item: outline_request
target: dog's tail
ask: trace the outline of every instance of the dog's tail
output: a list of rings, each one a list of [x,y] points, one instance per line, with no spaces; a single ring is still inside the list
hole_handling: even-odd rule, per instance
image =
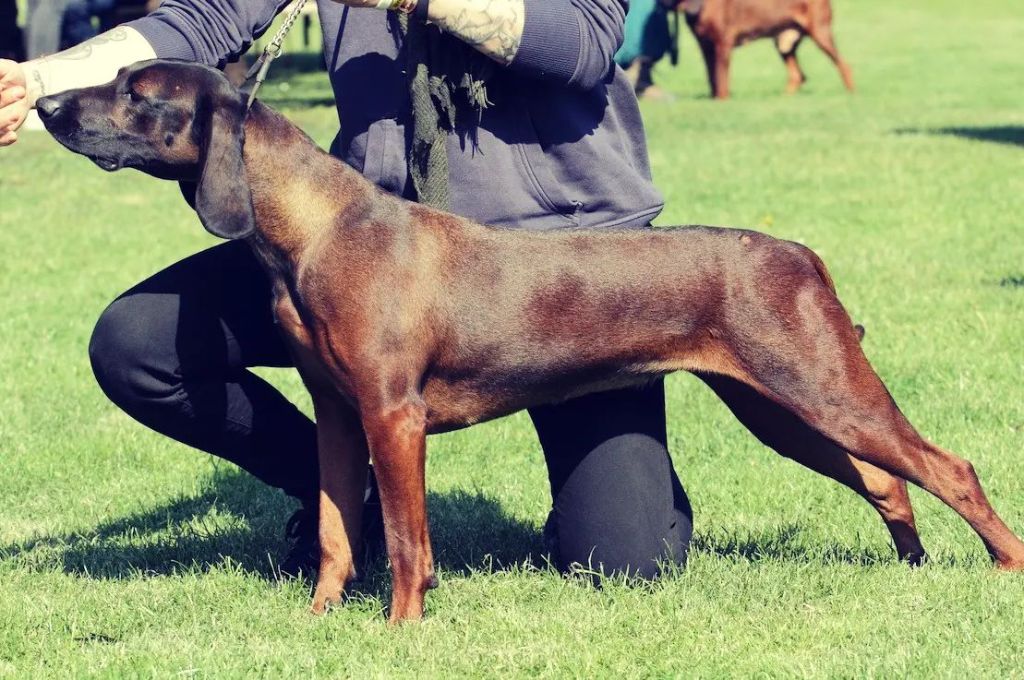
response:
[[[836,296],[836,290],[834,282],[824,263],[818,255],[811,250],[807,249],[813,264],[818,275],[832,293]],[[866,333],[865,327],[860,324],[854,324],[854,329],[858,337],[858,341],[863,341]]]

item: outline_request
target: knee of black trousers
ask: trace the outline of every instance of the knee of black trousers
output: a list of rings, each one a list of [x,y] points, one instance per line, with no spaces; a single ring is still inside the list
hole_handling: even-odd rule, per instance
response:
[[[176,396],[180,392],[181,385],[173,343],[174,333],[170,332],[171,348],[161,347],[167,340],[161,326],[176,318],[172,310],[160,310],[141,296],[125,296],[111,303],[97,321],[90,340],[88,352],[94,376],[103,391],[110,400],[134,417],[148,405]]]
[[[692,515],[689,502],[673,470],[666,449],[656,440],[646,435],[626,434],[607,441],[592,451],[570,475],[554,500],[553,510],[545,531],[553,559],[561,571],[583,570],[596,576],[624,574],[644,579],[658,578],[661,564],[673,563],[681,566],[685,564],[692,534]]]

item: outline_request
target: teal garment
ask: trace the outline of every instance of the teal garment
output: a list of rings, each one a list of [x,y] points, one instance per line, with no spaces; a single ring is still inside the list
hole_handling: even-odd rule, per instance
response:
[[[615,56],[615,60],[621,67],[626,67],[639,57],[643,56],[653,61],[659,60],[670,50],[672,42],[670,35],[667,11],[659,4],[658,0],[631,0],[625,22],[623,44]]]

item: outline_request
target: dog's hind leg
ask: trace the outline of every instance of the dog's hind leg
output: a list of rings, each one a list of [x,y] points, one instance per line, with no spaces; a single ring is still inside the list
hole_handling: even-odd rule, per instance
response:
[[[786,92],[790,94],[796,93],[806,81],[806,77],[799,65],[796,56],[796,50],[805,34],[798,28],[791,28],[783,31],[775,36],[775,46],[787,69],[788,77]]]
[[[734,301],[741,307],[732,311],[721,336],[737,367],[735,376],[802,419],[812,428],[860,460],[921,486],[961,515],[977,533],[999,567],[1006,569],[1024,569],[1024,545],[998,516],[987,499],[971,464],[922,438],[903,415],[865,357],[854,326],[833,292],[822,264],[812,252],[793,243],[765,254],[748,290]],[[756,314],[757,324],[739,315],[740,311]]]
[[[811,23],[808,27],[808,33],[811,38],[833,62],[839,71],[845,87],[848,91],[853,92],[855,88],[851,68],[841,57],[835,45],[832,30],[828,23],[817,21]]]
[[[794,414],[737,380],[722,375],[698,374],[700,378],[721,398],[733,413],[762,443],[789,458],[852,489],[870,503],[882,518],[892,537],[899,558],[913,565],[921,564],[926,556],[918,534],[905,481],[854,457],[810,427]]]

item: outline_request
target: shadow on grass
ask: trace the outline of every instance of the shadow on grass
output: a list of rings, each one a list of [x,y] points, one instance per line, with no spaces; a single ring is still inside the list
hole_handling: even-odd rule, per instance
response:
[[[70,574],[97,579],[113,579],[207,571],[230,564],[269,580],[276,580],[276,566],[289,549],[282,530],[286,519],[294,508],[294,502],[243,473],[233,471],[216,475],[208,489],[195,496],[180,498],[155,508],[106,522],[86,532],[51,535],[0,548],[0,561],[14,560],[30,568],[45,570],[60,569]],[[444,570],[457,573],[510,569],[524,564],[545,564],[540,531],[533,525],[509,516],[497,501],[479,493],[455,492],[427,494],[436,562]],[[384,570],[384,559],[379,557],[370,567],[371,574]]]
[[[816,543],[805,535],[802,525],[787,523],[758,534],[742,533],[720,533],[695,535],[692,542],[692,550],[712,554],[725,559],[755,563],[766,561],[799,562],[803,563],[869,565],[893,563],[897,560],[894,549],[879,550],[871,548],[853,548],[841,545]]]
[[[1001,279],[999,283],[1000,287],[1012,289],[1024,289],[1024,274],[1009,275]]]
[[[95,579],[123,579],[200,572],[232,566],[272,582],[277,578],[275,566],[288,549],[281,530],[294,502],[241,472],[218,473],[204,492],[104,523],[87,532],[58,534],[0,547],[0,560],[43,571],[60,570],[72,575]],[[428,494],[432,538],[436,563],[444,572],[463,575],[545,567],[549,563],[538,526],[508,515],[496,500],[478,492],[454,491]],[[895,562],[894,552],[818,543],[807,537],[799,524],[784,524],[756,534],[718,532],[695,535],[692,549],[728,560],[867,565]],[[386,559],[378,557],[362,569],[366,577],[351,590],[354,595],[386,598],[390,587]]]
[[[900,128],[893,131],[898,135],[934,135],[953,136],[976,140],[1024,147],[1024,126],[1008,126],[953,127],[933,128]]]

